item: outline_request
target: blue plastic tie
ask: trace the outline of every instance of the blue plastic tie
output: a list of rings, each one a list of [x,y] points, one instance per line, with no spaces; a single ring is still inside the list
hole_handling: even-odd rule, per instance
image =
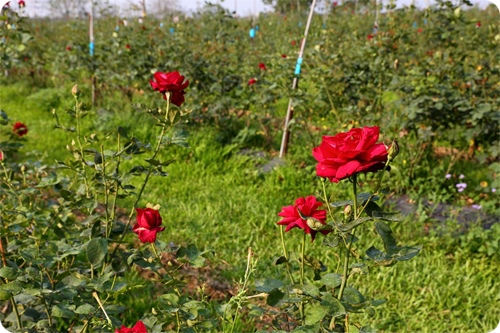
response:
[[[253,27],[251,30],[250,28],[249,34],[250,38],[254,38],[255,36],[255,30]]]
[[[90,56],[93,56],[94,54],[94,43],[92,42],[89,43],[89,48]]]
[[[170,28],[170,33],[173,34],[174,34],[174,30],[175,31],[173,27]]]
[[[257,24],[255,27],[256,32],[257,31],[259,30],[259,26]]]
[[[159,26],[162,28],[164,26],[163,22],[162,24],[161,22]]]

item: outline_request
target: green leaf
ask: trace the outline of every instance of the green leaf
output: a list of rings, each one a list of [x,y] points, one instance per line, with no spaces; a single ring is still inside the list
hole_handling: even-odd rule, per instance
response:
[[[318,297],[320,294],[319,288],[315,286],[310,284],[307,284],[303,286],[302,285],[301,289],[305,294],[314,297]]]
[[[371,216],[375,219],[378,219],[391,222],[401,222],[403,219],[400,213],[398,212],[389,212],[377,211],[373,211]]]
[[[257,291],[262,292],[268,293],[275,289],[278,289],[283,287],[284,286],[283,282],[279,280],[266,278],[267,279],[259,279],[255,281],[255,287]]]
[[[322,277],[321,282],[326,286],[332,288],[336,288],[340,286],[342,281],[342,278],[340,274],[334,273],[330,273],[326,274]]]
[[[1,289],[0,290],[0,301],[4,301],[9,300],[12,296],[13,295],[9,292],[5,290]]]
[[[363,303],[365,300],[362,294],[356,289],[352,287],[349,286],[345,288],[344,293],[342,298],[348,303],[352,305]]]
[[[404,261],[409,260],[416,256],[420,251],[423,247],[421,245],[413,247],[405,246],[398,249],[397,253],[392,253],[392,254],[398,262],[399,261]]]
[[[179,130],[181,131],[176,131],[173,135],[171,139],[171,143],[186,148],[190,148],[190,147],[186,140],[188,135],[188,132],[184,130]]]
[[[344,305],[336,298],[330,293],[326,293],[322,294],[322,299],[321,304],[328,309],[328,314],[332,317],[338,317],[343,315],[347,313],[346,312]]]
[[[266,299],[266,304],[270,306],[275,306],[284,298],[285,294],[278,289],[276,289],[278,288],[274,289],[270,292],[269,293]]]
[[[65,318],[72,318],[74,315],[73,311],[72,311],[67,307],[63,305],[54,305],[52,308],[52,316],[56,317]]]
[[[0,277],[2,277],[9,280],[13,280],[17,277],[17,273],[15,269],[11,267],[4,267],[0,268]]]
[[[94,238],[87,243],[86,249],[86,253],[88,261],[94,266],[98,266],[102,263],[106,256],[108,252],[108,243],[107,239],[101,238]]]
[[[370,217],[367,217],[363,218],[357,219],[349,223],[340,225],[338,227],[339,230],[343,232],[347,232],[360,225],[368,221],[372,220],[372,218]]]
[[[377,232],[381,237],[383,241],[385,250],[388,254],[390,252],[392,248],[396,247],[396,242],[393,236],[392,235],[392,231],[388,225],[383,222],[375,222],[375,227]]]
[[[330,234],[328,236],[323,239],[323,245],[333,248],[338,247],[339,243],[339,235],[329,236]]]
[[[305,313],[305,324],[307,325],[311,325],[315,324],[319,322],[325,317],[328,312],[328,309],[323,306],[322,305],[317,303],[312,303],[314,304],[309,304],[306,306]]]
[[[84,304],[76,308],[75,313],[80,314],[86,315],[94,312],[95,311],[95,307],[89,304]]]

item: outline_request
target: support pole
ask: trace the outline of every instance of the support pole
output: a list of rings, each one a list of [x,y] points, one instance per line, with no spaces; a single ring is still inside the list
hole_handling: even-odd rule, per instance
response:
[[[296,89],[298,85],[298,81],[302,64],[304,51],[307,38],[315,7],[316,3],[316,0],[313,0],[311,4],[308,18],[305,29],[304,36],[302,40],[300,49],[299,54],[297,60],[295,71],[295,76],[292,83],[292,90]],[[289,127],[290,122],[293,117],[292,97],[290,98],[286,115],[281,146],[279,158],[283,158],[286,153],[288,149],[289,137],[290,136]]]
[[[95,44],[94,43],[94,9],[93,0],[90,0],[89,26],[89,51],[91,59],[92,82],[92,104],[93,108],[95,106],[96,92],[96,84],[94,57]]]

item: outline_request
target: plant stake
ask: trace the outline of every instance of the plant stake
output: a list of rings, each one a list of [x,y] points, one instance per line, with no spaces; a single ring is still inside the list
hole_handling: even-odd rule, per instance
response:
[[[303,55],[307,38],[308,33],[314,12],[314,9],[316,4],[316,0],[313,0],[311,4],[308,18],[305,29],[304,36],[301,43],[301,47],[299,53],[295,69],[295,74],[292,85],[292,90],[295,90],[298,84],[298,81],[301,69],[301,65],[303,61]],[[290,133],[288,128],[291,120],[293,118],[292,99],[291,97],[289,101],[285,122],[282,141],[280,151],[279,157],[282,158],[286,154],[288,147],[289,137]]]

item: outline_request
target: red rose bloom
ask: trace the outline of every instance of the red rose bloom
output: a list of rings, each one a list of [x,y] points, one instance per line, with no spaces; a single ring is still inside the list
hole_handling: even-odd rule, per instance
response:
[[[369,34],[367,37],[370,42],[374,37],[374,35],[373,34]]]
[[[281,57],[282,58],[286,59],[288,57],[284,54],[282,54]]]
[[[0,161],[3,161],[5,156],[3,152],[0,150]]]
[[[66,49],[67,51],[71,51],[72,49],[72,47],[71,46],[67,46]]]
[[[156,234],[164,230],[166,228],[161,227],[162,223],[162,219],[158,211],[154,209],[150,208],[141,209],[136,207],[137,217],[137,223],[133,227],[133,232],[137,234],[142,243],[154,243],[156,240]]]
[[[423,31],[422,27],[421,29],[420,27],[417,31],[418,33],[422,33]]]
[[[177,71],[167,73],[159,72],[155,72],[154,77],[155,81],[151,80],[150,83],[152,88],[156,91],[158,91],[164,95],[164,99],[166,99],[165,93],[170,91],[170,99],[173,104],[180,106],[185,101],[184,96],[185,92],[184,89],[188,87],[190,81],[183,82],[185,77],[180,75]]]
[[[18,2],[18,4],[20,8],[24,8],[25,6],[25,1],[21,0]]]
[[[26,125],[20,122],[16,122],[13,127],[13,132],[17,135],[21,137],[27,134],[28,133],[28,129]]]
[[[299,198],[296,200],[294,205],[282,207],[282,211],[277,215],[284,218],[276,224],[280,225],[286,225],[285,233],[296,227],[304,230],[305,233],[311,235],[313,242],[318,231],[311,228],[306,219],[302,219],[302,215],[304,217],[312,218],[318,221],[323,225],[325,225],[326,215],[326,211],[316,209],[322,205],[322,203],[316,200],[315,196],[309,196],[305,198]],[[320,230],[324,235],[328,234],[332,230]]]
[[[123,325],[122,326],[120,329],[116,329],[115,332],[116,333],[148,333],[146,327],[142,321],[138,321],[133,328],[128,328]]]
[[[372,127],[354,128],[347,132],[341,133],[334,136],[323,136],[320,146],[314,148],[312,151],[314,158],[319,162],[316,166],[317,175],[321,177],[329,178],[330,181],[335,182],[345,179],[362,172],[374,172],[384,168],[388,154],[386,146],[382,143],[376,143],[379,136],[379,126]]]
[[[250,86],[256,83],[258,81],[254,78],[250,78],[252,79],[249,79],[248,84]]]
[[[264,63],[260,62],[262,63],[258,63],[260,64],[258,65],[261,70],[266,70],[267,69]]]
[[[476,24],[476,28],[480,28],[481,27],[481,23],[479,20]]]
[[[294,40],[291,41],[292,46],[295,46],[296,45],[296,41]]]
[[[129,44],[126,44],[125,47],[126,49],[130,49],[131,48]]]

